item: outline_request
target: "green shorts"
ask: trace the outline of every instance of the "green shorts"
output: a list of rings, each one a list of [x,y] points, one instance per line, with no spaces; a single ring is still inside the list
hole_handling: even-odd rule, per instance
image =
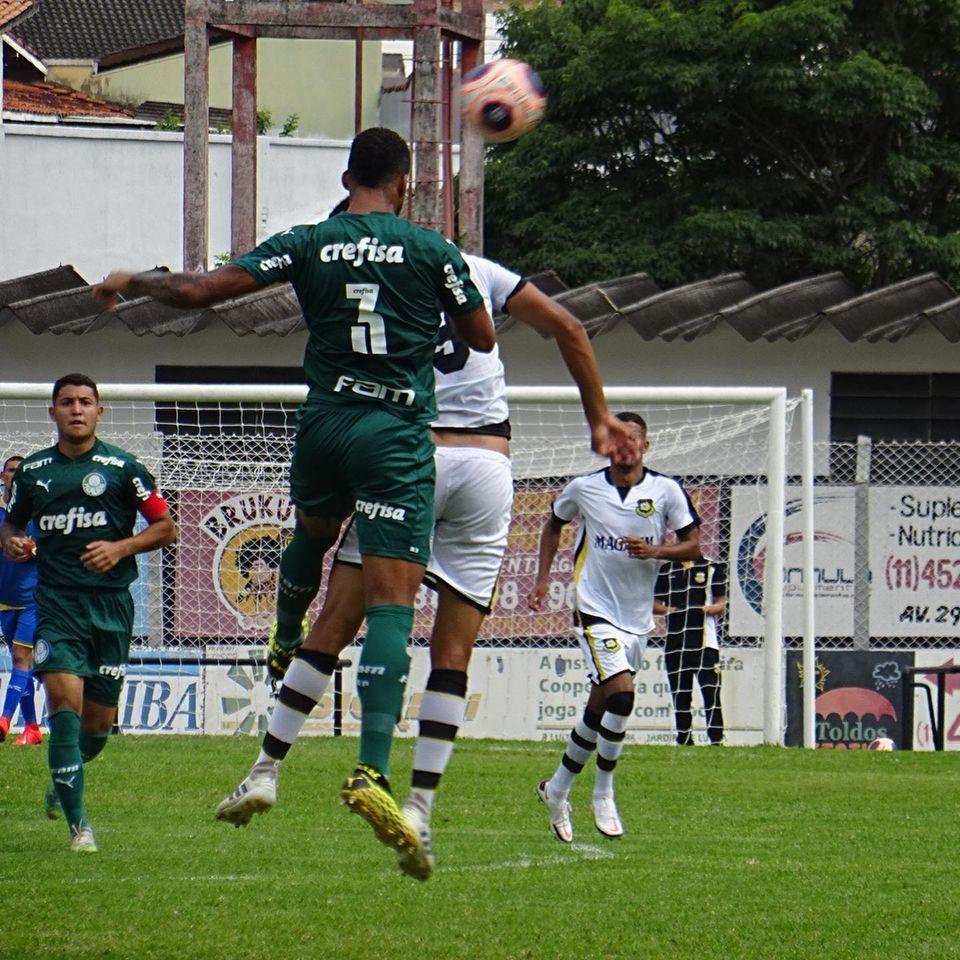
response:
[[[425,565],[429,559],[435,486],[434,447],[427,425],[408,422],[377,406],[352,405],[338,406],[308,404],[301,408],[291,471],[291,498],[306,515],[345,517],[354,512],[361,555],[405,559]]]
[[[84,697],[106,706],[118,705],[127,663],[134,618],[133,600],[128,590],[82,590],[38,585],[35,594],[38,617],[33,669],[35,673],[56,672],[71,674],[84,678]]]

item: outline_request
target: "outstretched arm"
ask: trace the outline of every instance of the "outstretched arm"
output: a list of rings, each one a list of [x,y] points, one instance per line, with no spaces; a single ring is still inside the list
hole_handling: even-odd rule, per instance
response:
[[[626,424],[616,419],[608,410],[596,358],[588,337],[580,322],[566,309],[528,282],[507,301],[506,307],[512,317],[555,339],[565,364],[580,392],[582,406],[591,431],[591,447],[597,453],[607,457],[615,453],[625,460],[636,456],[636,439]]]
[[[100,283],[93,287],[93,295],[103,306],[106,311],[117,305],[121,294],[133,297],[147,296],[169,305],[182,308],[201,308],[259,290],[263,285],[243,268],[232,264],[228,264],[208,273],[176,273],[156,270],[140,273],[117,271],[111,273]]]

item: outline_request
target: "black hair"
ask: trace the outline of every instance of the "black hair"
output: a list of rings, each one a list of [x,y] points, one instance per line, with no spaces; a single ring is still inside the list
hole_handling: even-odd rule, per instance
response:
[[[627,411],[618,413],[614,416],[620,421],[628,423],[634,423],[640,427],[645,435],[647,431],[647,424],[643,417],[636,413]]]
[[[21,462],[26,458],[23,456],[18,454],[14,454],[9,456],[4,460],[2,469],[6,470],[11,461],[16,461]]]
[[[71,373],[61,377],[54,383],[52,393],[52,402],[55,406],[59,392],[66,386],[81,386],[88,387],[92,390],[96,400],[99,404],[99,390],[97,384],[91,378],[84,374],[78,373]]]
[[[370,188],[382,187],[399,177],[408,173],[410,169],[410,151],[406,142],[394,131],[381,127],[374,127],[363,131],[355,137],[350,150],[347,170],[353,181],[359,186]]]

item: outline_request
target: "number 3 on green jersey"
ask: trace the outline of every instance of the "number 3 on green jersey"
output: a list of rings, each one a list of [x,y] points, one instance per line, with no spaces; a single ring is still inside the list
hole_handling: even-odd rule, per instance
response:
[[[354,284],[346,283],[345,288],[346,299],[359,301],[357,309],[357,323],[350,327],[352,348],[355,353],[383,355],[388,353],[384,319],[375,309],[380,287],[379,284]]]

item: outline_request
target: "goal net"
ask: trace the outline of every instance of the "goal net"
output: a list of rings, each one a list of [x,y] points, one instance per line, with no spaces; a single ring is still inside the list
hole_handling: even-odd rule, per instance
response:
[[[136,614],[131,662],[119,715],[123,727],[139,731],[255,733],[264,730],[271,700],[259,657],[274,614],[279,558],[295,521],[286,483],[302,388],[277,386],[101,385],[105,412],[98,435],[134,454],[154,473],[178,524],[177,545],[139,558],[140,577],[133,586]],[[781,570],[785,438],[793,408],[781,388],[613,389],[607,391],[611,409],[637,411],[647,420],[650,445],[645,462],[652,470],[680,478],[699,516],[703,555],[713,561],[714,598],[705,594],[695,569],[687,577],[662,570],[660,601],[677,611],[694,610],[689,618],[660,618],[638,673],[636,708],[628,737],[634,742],[675,743],[678,722],[685,727],[684,698],[689,691],[691,738],[705,742],[712,686],[719,691],[726,743],[781,742],[783,729],[780,608]],[[564,739],[588,692],[585,667],[572,631],[573,527],[567,528],[553,569],[545,610],[533,612],[527,602],[536,575],[539,535],[554,498],[569,479],[605,465],[589,448],[588,432],[574,389],[515,388],[510,391],[515,496],[512,525],[494,609],[485,622],[474,657],[465,736]],[[0,457],[28,453],[55,442],[47,414],[49,385],[0,384]],[[359,650],[347,649],[337,688],[317,708],[307,731],[353,733],[360,713],[353,682]],[[422,588],[417,598],[409,695],[400,729],[412,732],[428,666],[426,645],[436,604],[434,593]],[[696,629],[715,635],[718,652],[703,670],[685,652]],[[706,626],[695,610],[724,592],[727,610]],[[681,700],[675,717],[668,664]]]

